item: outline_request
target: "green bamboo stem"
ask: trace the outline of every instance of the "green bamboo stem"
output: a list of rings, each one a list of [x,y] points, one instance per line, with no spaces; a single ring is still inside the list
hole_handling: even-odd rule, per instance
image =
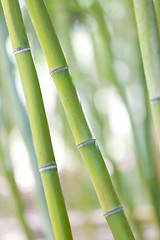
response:
[[[137,24],[139,39],[142,57],[144,68],[145,75],[148,89],[152,112],[155,125],[159,149],[160,147],[160,93],[160,60],[159,49],[160,45],[159,44],[158,31],[156,21],[154,8],[153,3],[152,1],[144,0],[139,1],[135,0],[133,1],[134,5]],[[160,218],[160,212],[159,214],[159,220]]]
[[[114,238],[119,240],[123,239],[134,239],[134,238],[122,208],[119,200],[112,183],[107,169],[97,144],[91,131],[89,127],[85,117],[80,103],[77,94],[76,90],[68,70],[66,61],[57,38],[50,19],[45,6],[44,2],[40,0],[25,0],[28,9],[43,50],[49,67],[49,70],[53,76],[54,80],[69,121],[74,135],[77,146],[85,162],[96,191],[104,214],[113,234]]]
[[[155,124],[156,128],[156,132],[158,140],[159,148],[160,146],[160,92],[160,60],[159,49],[160,45],[159,44],[158,31],[157,27],[153,2],[148,0],[134,0],[134,5],[136,18],[139,37],[140,46],[141,50],[145,74],[150,99],[151,107]]]
[[[8,28],[12,44],[13,50],[16,51],[27,48],[25,51],[16,52],[16,59],[20,74],[27,105],[30,123],[35,147],[43,184],[50,215],[51,221],[56,239],[62,239],[71,240],[72,236],[69,222],[62,193],[54,156],[51,140],[44,107],[42,97],[38,80],[31,54],[27,47],[28,47],[28,40],[26,35],[20,10],[19,5],[17,0],[2,0],[2,4]],[[49,169],[45,168],[49,165]]]

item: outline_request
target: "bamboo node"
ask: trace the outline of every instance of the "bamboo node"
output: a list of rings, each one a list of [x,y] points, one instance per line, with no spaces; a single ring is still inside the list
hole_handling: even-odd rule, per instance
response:
[[[24,46],[26,47],[21,47],[16,49],[16,50],[13,51],[14,56],[15,55],[22,52],[29,51],[30,51],[30,47],[28,46]]]
[[[52,169],[57,169],[57,167],[56,163],[51,164],[45,165],[39,168],[39,172],[40,172]]]
[[[61,71],[65,70],[69,68],[68,66],[60,66],[62,67],[58,67],[52,70],[50,73],[51,76],[56,73],[60,71]]]
[[[95,139],[90,139],[88,140],[87,140],[76,145],[77,148],[79,148],[86,145],[93,143],[97,140]]]
[[[103,214],[103,215],[105,218],[120,211],[123,211],[123,207],[121,206],[119,207],[118,207],[114,209],[110,210]]]
[[[153,104],[160,103],[160,97],[155,98],[150,100],[150,104]]]

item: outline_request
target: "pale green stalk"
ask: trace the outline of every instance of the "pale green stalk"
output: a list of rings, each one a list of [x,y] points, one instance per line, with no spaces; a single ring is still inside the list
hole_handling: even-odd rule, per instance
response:
[[[134,239],[133,235],[130,228],[112,183],[104,161],[94,137],[93,133],[91,132],[85,117],[80,103],[77,94],[76,90],[68,70],[66,61],[65,59],[58,40],[54,30],[50,19],[44,3],[42,0],[25,0],[28,9],[43,50],[52,76],[58,91],[65,110],[73,132],[77,146],[84,160],[87,167],[99,199],[104,215],[107,220],[115,239],[120,240],[125,240]]]
[[[140,45],[145,74],[146,79],[149,93],[150,100],[153,116],[155,122],[156,128],[156,132],[159,144],[160,144],[160,104],[159,105],[160,99],[160,60],[159,47],[160,47],[158,35],[158,31],[157,27],[153,2],[148,0],[134,0],[134,5],[137,23],[139,38]]]
[[[160,147],[160,56],[159,52],[160,46],[159,42],[158,31],[153,3],[152,1],[146,0],[135,0],[133,1],[134,5],[136,18],[139,38],[140,45],[145,75],[148,89],[151,106],[154,121],[156,129],[156,133],[158,141],[159,149]]]
[[[41,93],[39,84],[36,72],[30,52],[28,48],[28,40],[26,35],[20,10],[19,5],[17,0],[1,0],[11,40],[13,49],[15,52],[16,59],[22,82],[24,92],[26,100],[30,123],[34,142],[39,166],[47,202],[50,216],[56,240],[63,240],[61,239],[71,240],[72,236],[69,222],[62,193],[54,156],[50,135],[46,116]]]

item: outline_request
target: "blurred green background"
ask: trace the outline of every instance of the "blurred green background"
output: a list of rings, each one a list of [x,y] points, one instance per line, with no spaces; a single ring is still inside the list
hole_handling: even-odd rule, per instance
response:
[[[159,240],[158,228],[160,220],[159,208],[160,170],[159,153],[157,148],[154,130],[151,117],[145,80],[141,58],[132,1],[122,0],[44,0],[68,62],[68,64],[87,116],[104,157],[111,176],[137,240]],[[35,240],[53,239],[39,174],[26,110],[26,106],[17,68],[13,54],[2,11],[0,6],[0,239],[5,240],[15,239],[20,240],[27,239],[23,230],[23,214],[27,223],[33,232]],[[113,240],[112,235],[102,214],[97,197],[83,162],[76,148],[70,127],[65,115],[55,87],[49,74],[47,66],[23,0],[20,3],[27,32],[39,79],[51,133],[52,141],[61,181],[74,239],[93,240]]]

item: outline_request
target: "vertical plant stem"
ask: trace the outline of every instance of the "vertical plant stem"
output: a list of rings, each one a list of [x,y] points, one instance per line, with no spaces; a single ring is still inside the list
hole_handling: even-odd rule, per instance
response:
[[[159,49],[160,45],[159,44],[158,31],[157,27],[153,2],[148,0],[134,0],[134,5],[136,17],[138,31],[141,51],[145,74],[146,79],[149,93],[150,100],[152,112],[156,127],[156,132],[159,144],[159,148],[160,146],[160,92],[160,60]]]
[[[19,69],[27,105],[30,123],[33,137],[40,170],[45,193],[50,215],[53,228],[56,239],[62,239],[71,240],[72,236],[69,222],[62,193],[59,179],[56,166],[52,145],[49,130],[46,116],[41,93],[39,84],[36,72],[29,48],[28,41],[25,31],[19,5],[17,0],[2,0],[2,4],[8,28],[11,39],[13,50],[15,52],[17,64]]]
[[[26,4],[30,14],[32,20],[43,50],[49,67],[49,70],[53,78],[58,91],[65,110],[73,132],[75,138],[76,144],[84,160],[88,170],[98,196],[104,215],[110,227],[115,239],[119,240],[130,239],[134,239],[133,235],[126,218],[117,195],[114,188],[112,183],[107,169],[100,151],[92,133],[89,127],[85,117],[74,85],[68,70],[67,64],[50,19],[44,3],[42,0],[25,0]]]
[[[142,56],[143,65],[148,89],[151,106],[153,117],[155,123],[157,139],[158,139],[158,145],[160,149],[160,58],[159,49],[160,45],[159,44],[158,31],[153,3],[152,1],[146,0],[134,0],[134,5],[137,24],[139,39]],[[160,212],[159,214],[159,220],[160,218]]]

